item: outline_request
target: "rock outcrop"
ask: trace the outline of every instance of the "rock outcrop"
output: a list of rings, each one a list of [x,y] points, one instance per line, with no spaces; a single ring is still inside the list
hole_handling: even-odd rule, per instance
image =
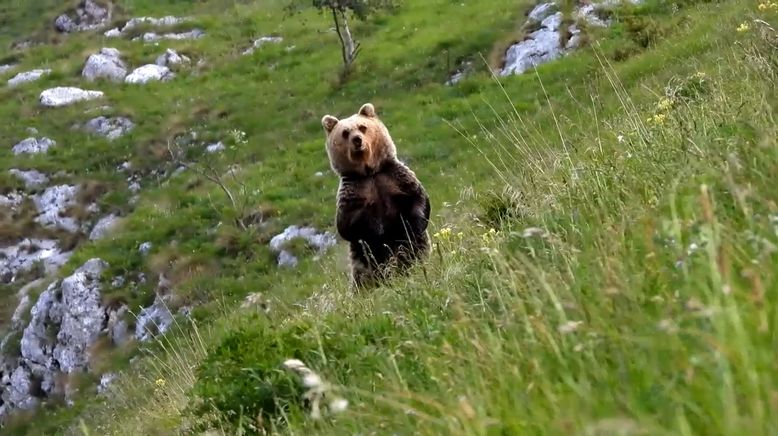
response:
[[[70,257],[70,253],[62,252],[57,241],[53,240],[31,239],[24,239],[16,244],[5,247],[0,247],[0,283],[14,283],[19,275],[32,271],[36,264],[40,264],[43,268],[46,274],[52,273],[59,269]]]
[[[550,2],[538,4],[529,12],[526,25],[538,29],[529,33],[524,40],[520,41],[508,48],[504,58],[504,64],[499,74],[505,76],[523,73],[541,64],[556,60],[578,48],[582,41],[580,27],[576,24],[582,21],[591,26],[604,27],[610,25],[610,21],[602,17],[601,11],[619,4],[621,0],[605,0],[600,2],[579,1],[573,11],[575,22],[569,25],[563,23],[563,15],[556,2]],[[641,0],[624,0],[634,4],[640,3]]]
[[[38,189],[46,186],[49,180],[46,175],[36,170],[29,170],[25,171],[17,169],[10,169],[8,173],[16,177],[24,183],[26,189]]]
[[[79,5],[71,14],[63,14],[57,17],[54,22],[55,29],[63,33],[77,32],[97,29],[103,26],[110,20],[111,14],[110,9],[99,4],[93,0],[84,0]]]
[[[158,335],[163,334],[168,330],[173,323],[174,319],[172,314],[168,308],[164,297],[157,295],[152,305],[142,309],[137,317],[136,324],[135,337],[141,341],[147,341]]]
[[[293,225],[286,228],[282,233],[277,235],[272,238],[269,244],[272,251],[278,253],[277,261],[279,266],[286,267],[293,267],[297,265],[298,260],[287,248],[288,244],[293,240],[298,239],[302,239],[312,248],[316,250],[319,254],[323,253],[332,246],[336,245],[337,241],[335,235],[329,232],[320,232],[312,227],[301,227]]]
[[[104,93],[100,91],[86,90],[74,87],[57,87],[49,89],[43,91],[40,96],[40,102],[43,106],[52,107],[60,107],[70,105],[78,102],[92,100],[104,97]]]
[[[89,235],[89,240],[97,240],[101,239],[105,237],[113,231],[120,223],[120,218],[115,215],[111,214],[99,220],[95,225]]]
[[[123,81],[127,74],[127,65],[122,61],[120,52],[113,48],[102,48],[99,52],[89,56],[82,71],[82,76],[90,81],[94,81],[98,79],[105,79],[115,82],[119,82]]]
[[[58,229],[73,233],[79,231],[79,224],[74,218],[66,216],[65,214],[69,208],[76,205],[75,199],[78,192],[78,187],[70,185],[60,185],[49,187],[41,193],[33,196],[32,199],[40,215],[35,217],[35,221],[44,227]]]
[[[160,34],[153,32],[148,32],[139,37],[133,38],[133,41],[141,40],[144,42],[156,42],[162,40],[184,40],[197,39],[205,35],[205,32],[199,29],[195,29],[185,32]]]
[[[30,319],[23,331],[18,356],[4,356],[0,381],[2,404],[0,408],[0,417],[13,409],[30,409],[36,406],[41,399],[54,395],[67,393],[66,380],[58,375],[86,371],[89,363],[89,350],[106,326],[106,310],[102,305],[100,277],[108,265],[100,259],[90,259],[72,274],[61,281],[54,282],[40,295],[30,311]]]

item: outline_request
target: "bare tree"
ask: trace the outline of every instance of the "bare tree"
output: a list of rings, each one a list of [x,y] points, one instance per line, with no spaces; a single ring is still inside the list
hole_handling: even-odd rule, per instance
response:
[[[343,63],[345,68],[349,69],[356,59],[361,47],[360,43],[354,39],[349,24],[348,16],[352,15],[361,20],[365,19],[371,14],[383,9],[388,9],[396,6],[399,0],[310,0],[312,6],[323,12],[326,11],[330,13],[340,42]],[[288,10],[295,11],[301,2],[306,2],[309,0],[296,0],[288,6]]]
[[[167,148],[172,164],[185,168],[204,178],[219,187],[226,196],[235,215],[235,223],[244,231],[248,229],[244,219],[253,203],[253,197],[249,188],[237,175],[236,164],[229,164],[225,170],[216,157],[206,152],[197,162],[186,160],[186,152],[183,147],[171,144],[168,140]],[[231,132],[232,140],[236,145],[246,144],[245,133],[238,131]],[[235,185],[234,189],[229,185]],[[232,162],[236,161],[233,156]],[[234,149],[233,146],[227,149]]]

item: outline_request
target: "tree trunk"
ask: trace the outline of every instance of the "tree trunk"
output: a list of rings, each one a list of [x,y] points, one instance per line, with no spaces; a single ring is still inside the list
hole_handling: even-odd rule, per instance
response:
[[[331,10],[335,24],[335,28],[340,40],[342,52],[342,57],[345,67],[349,67],[355,59],[358,53],[359,45],[355,43],[349,28],[346,14],[333,6]]]

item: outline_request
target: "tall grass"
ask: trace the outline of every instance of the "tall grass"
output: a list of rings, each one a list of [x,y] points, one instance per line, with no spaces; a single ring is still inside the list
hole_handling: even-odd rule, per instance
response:
[[[149,387],[159,378],[175,385],[169,398],[138,405],[148,387],[132,386],[135,403],[111,406],[104,432],[148,434],[165,422],[180,430],[193,420],[227,434],[259,431],[255,421],[223,415],[190,417],[184,407],[198,383],[214,383],[202,369],[229,363],[259,368],[282,364],[284,358],[300,358],[338,386],[337,391],[351,402],[346,413],[313,422],[303,414],[284,415],[273,430],[293,434],[572,434],[591,435],[658,434],[773,434],[777,431],[778,371],[774,365],[778,246],[778,193],[772,183],[778,171],[778,133],[775,121],[775,32],[766,24],[754,23],[754,32],[723,52],[714,69],[689,72],[663,83],[645,83],[657,97],[650,107],[634,101],[610,64],[595,50],[612,92],[618,96],[622,115],[602,118],[599,95],[580,103],[579,119],[557,117],[553,107],[548,108],[557,128],[557,137],[542,136],[538,127],[522,117],[506,92],[506,106],[492,104],[494,120],[479,120],[480,131],[462,133],[489,161],[505,188],[494,193],[467,191],[447,216],[459,217],[433,227],[435,246],[423,272],[399,279],[367,296],[348,294],[342,281],[333,281],[301,306],[273,309],[262,322],[242,311],[226,314],[206,340],[189,333],[185,341],[161,349],[147,375]],[[254,350],[250,356],[221,355],[213,350],[228,342],[243,341],[240,350]],[[281,351],[268,345],[276,340],[291,345]],[[224,391],[231,381],[225,368]]]

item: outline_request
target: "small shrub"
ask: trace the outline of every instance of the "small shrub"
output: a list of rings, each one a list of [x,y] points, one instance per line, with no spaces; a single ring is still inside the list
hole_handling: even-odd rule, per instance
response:
[[[506,190],[500,193],[490,192],[479,199],[479,206],[482,211],[480,217],[484,224],[492,228],[500,228],[504,222],[512,220],[520,219],[522,216],[521,194],[511,191]]]
[[[283,424],[283,417],[300,409],[302,391],[294,377],[280,367],[281,363],[291,357],[299,357],[302,350],[310,348],[301,337],[305,330],[302,326],[278,332],[256,313],[249,326],[230,332],[208,355],[198,369],[198,379],[191,393],[193,397],[189,412],[205,420],[202,424],[206,426],[213,424],[212,419],[233,426],[239,431],[261,432]]]

